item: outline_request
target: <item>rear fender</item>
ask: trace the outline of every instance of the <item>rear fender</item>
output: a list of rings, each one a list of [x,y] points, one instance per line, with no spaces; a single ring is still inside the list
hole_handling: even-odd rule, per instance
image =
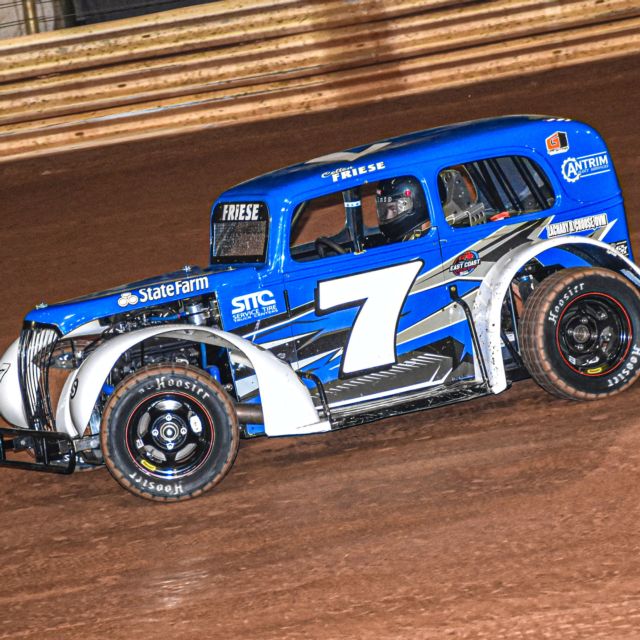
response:
[[[520,246],[507,253],[499,259],[485,277],[479,289],[473,305],[473,315],[481,349],[487,368],[490,388],[496,394],[505,389],[507,385],[502,353],[501,330],[501,311],[503,302],[514,277],[528,262],[545,251],[554,248],[560,248],[572,253],[585,260],[593,266],[604,267],[620,273],[640,288],[640,268],[607,244],[589,237],[575,236],[566,236]]]
[[[160,327],[150,327],[121,335],[108,341],[95,350],[81,365],[73,378],[67,379],[59,405],[58,418],[64,422],[57,427],[68,432],[72,429],[77,436],[84,432],[108,375],[122,354],[144,340],[160,337],[206,344],[223,347],[242,354],[250,363],[255,372],[260,393],[264,417],[265,432],[268,436],[291,435],[327,431],[331,428],[328,421],[320,419],[308,390],[295,373],[292,368],[269,352],[236,335],[209,327],[187,328],[183,325],[164,325]]]

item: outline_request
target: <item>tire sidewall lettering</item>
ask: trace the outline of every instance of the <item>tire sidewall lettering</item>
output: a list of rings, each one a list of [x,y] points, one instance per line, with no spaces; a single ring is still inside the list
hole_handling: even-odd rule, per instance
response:
[[[583,281],[567,286],[561,296],[549,310],[547,313],[547,322],[551,324],[555,327],[567,303],[577,296],[584,292],[585,282]]]
[[[140,486],[144,490],[160,495],[165,495],[169,497],[184,495],[184,488],[182,482],[175,483],[165,482],[157,479],[153,480],[146,478],[136,470],[128,474],[128,478],[133,482]]]
[[[610,376],[606,377],[607,387],[614,388],[626,384],[633,378],[633,374],[636,370],[640,361],[640,346],[636,343],[634,343],[631,348],[631,355],[627,357],[627,361]]]

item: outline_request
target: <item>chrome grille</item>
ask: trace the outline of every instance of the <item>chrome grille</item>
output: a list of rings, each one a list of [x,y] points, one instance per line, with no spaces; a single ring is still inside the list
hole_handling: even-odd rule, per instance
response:
[[[40,430],[55,430],[55,425],[51,407],[48,379],[49,365],[52,353],[59,336],[58,330],[45,326],[32,325],[23,329],[20,339],[18,371],[23,402],[30,428]]]

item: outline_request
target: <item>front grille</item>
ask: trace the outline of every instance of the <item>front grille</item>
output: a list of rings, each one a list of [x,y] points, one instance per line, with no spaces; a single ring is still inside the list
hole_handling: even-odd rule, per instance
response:
[[[40,430],[55,430],[55,424],[51,408],[48,379],[51,356],[59,336],[58,330],[46,326],[31,325],[24,328],[20,336],[18,371],[23,403],[30,428]]]

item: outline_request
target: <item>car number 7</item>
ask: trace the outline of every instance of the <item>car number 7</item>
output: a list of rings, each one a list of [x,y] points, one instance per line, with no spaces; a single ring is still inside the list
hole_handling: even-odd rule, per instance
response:
[[[396,363],[396,332],[401,311],[409,291],[423,264],[420,260],[318,282],[316,309],[319,315],[356,306],[360,307],[349,335],[341,365],[341,374],[351,374],[384,367]]]

